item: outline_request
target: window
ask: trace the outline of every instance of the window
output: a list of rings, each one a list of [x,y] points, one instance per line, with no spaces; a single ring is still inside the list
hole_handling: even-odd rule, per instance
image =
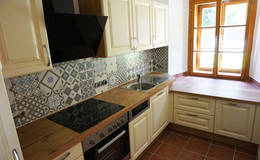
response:
[[[194,75],[214,77],[238,79],[248,79],[250,53],[251,51],[253,34],[257,0],[190,0],[189,36],[189,51],[188,70],[190,75]]]

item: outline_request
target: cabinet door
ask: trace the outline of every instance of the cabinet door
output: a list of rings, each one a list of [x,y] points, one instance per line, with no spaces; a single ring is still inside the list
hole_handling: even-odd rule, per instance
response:
[[[133,19],[134,33],[134,37],[137,49],[138,50],[143,50],[152,48],[152,4],[151,0],[133,0]]]
[[[253,132],[252,142],[258,144],[260,144],[260,106],[258,105],[256,109],[255,120]]]
[[[103,15],[108,16],[108,23],[106,24],[105,33],[105,37],[107,56],[115,56],[121,54],[130,52],[132,47],[132,42],[133,38],[132,31],[132,25],[131,27],[132,21],[131,4],[131,0],[103,0]]]
[[[241,103],[237,103],[226,101],[217,101],[216,104],[215,126],[215,133],[230,137],[235,138],[242,140],[249,141],[251,138],[252,131],[254,118],[255,110],[255,105],[245,104]]]
[[[150,132],[151,134],[150,125],[150,108],[143,113],[131,122],[129,124],[130,143],[131,156],[131,160],[135,160],[147,147],[150,143]]]
[[[168,44],[168,5],[162,3],[154,2],[153,3],[153,39],[154,47],[158,47],[167,46]]]
[[[48,51],[49,50],[44,18],[42,5],[41,1],[35,0],[1,0],[0,9],[0,59],[2,63],[3,67],[3,73],[5,77],[9,77],[31,73],[51,69],[51,64]]]
[[[154,96],[150,99],[150,103],[152,116],[152,135],[151,139],[154,140],[168,124],[168,119],[169,119],[168,115],[169,110],[168,103],[168,88],[165,88],[165,89]]]

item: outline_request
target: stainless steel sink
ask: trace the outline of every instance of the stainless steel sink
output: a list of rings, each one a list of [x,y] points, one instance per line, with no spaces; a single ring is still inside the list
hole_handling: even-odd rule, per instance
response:
[[[155,84],[147,83],[139,83],[135,82],[130,84],[129,84],[123,87],[124,88],[131,90],[142,91],[149,91],[147,90],[151,89],[156,86]]]

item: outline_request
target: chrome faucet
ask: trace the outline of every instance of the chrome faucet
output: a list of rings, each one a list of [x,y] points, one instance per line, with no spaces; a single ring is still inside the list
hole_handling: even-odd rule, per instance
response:
[[[137,81],[140,85],[141,81],[141,75],[139,74],[137,74]]]

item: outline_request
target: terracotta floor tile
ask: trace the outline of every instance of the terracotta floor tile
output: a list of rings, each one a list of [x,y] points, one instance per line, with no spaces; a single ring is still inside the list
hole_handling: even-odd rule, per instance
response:
[[[204,156],[203,156],[199,154],[195,153],[185,150],[184,149],[181,153],[181,154],[178,159],[179,160],[204,160]]]
[[[247,154],[256,155],[257,153],[256,149],[255,151],[254,151],[246,149],[240,148],[241,147],[236,147],[236,150],[240,152],[247,153]]]
[[[157,151],[156,154],[160,155],[164,158],[167,158],[171,160],[175,160],[180,153],[181,149],[182,148],[178,148],[167,144],[162,144]]]
[[[235,146],[231,144],[227,144],[219,142],[213,141],[213,144],[225,147],[232,149],[235,149]]]
[[[149,152],[153,153],[157,151],[159,147],[162,143],[160,141],[156,140],[151,144],[150,145],[147,150],[147,152]]]
[[[245,153],[237,151],[236,153],[235,151],[235,156],[234,160],[256,160],[257,156],[252,154]]]
[[[205,155],[207,152],[209,147],[210,141],[208,140],[203,139],[196,137],[191,137],[191,138],[189,142],[186,147],[186,149],[193,152],[200,153],[200,154]]]
[[[152,154],[147,152],[146,152],[142,154],[135,160],[150,160],[152,156]]]
[[[161,142],[166,142],[168,140],[168,136],[170,133],[170,131],[165,130],[155,139]]]
[[[208,157],[210,157],[214,158],[218,160],[233,160],[234,154],[234,149],[232,149],[225,147],[217,145],[212,144],[209,150]]]
[[[158,155],[152,155],[151,159],[149,160],[167,160],[167,159],[162,157]]]
[[[184,147],[186,145],[189,138],[189,136],[182,134],[184,135],[175,132],[171,132],[168,136],[167,140],[168,139],[165,143],[167,143],[167,144],[179,147]]]

